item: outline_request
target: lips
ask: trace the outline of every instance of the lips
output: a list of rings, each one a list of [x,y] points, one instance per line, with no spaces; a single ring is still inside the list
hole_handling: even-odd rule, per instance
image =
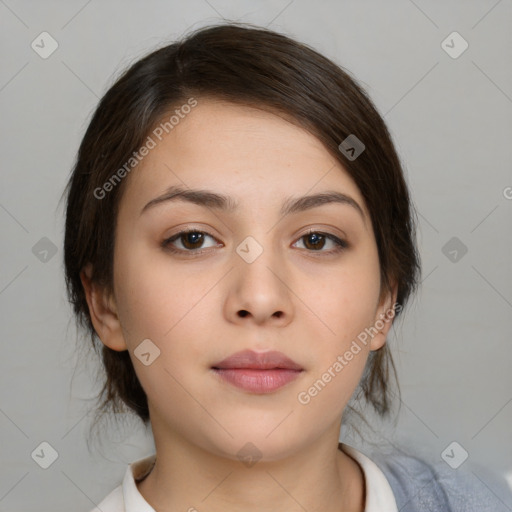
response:
[[[248,369],[257,369],[262,370],[275,369],[304,370],[301,366],[280,352],[275,351],[261,352],[260,353],[249,350],[245,350],[236,353],[221,361],[212,366],[215,369],[239,369],[243,368]]]
[[[249,350],[245,350],[234,354],[212,366],[212,370],[223,380],[237,387],[253,393],[269,393],[277,390],[297,378],[303,370],[300,365],[280,352],[272,351],[260,353]]]

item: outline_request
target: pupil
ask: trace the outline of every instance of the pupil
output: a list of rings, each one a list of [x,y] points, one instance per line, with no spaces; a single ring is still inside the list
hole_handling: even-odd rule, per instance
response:
[[[314,234],[310,234],[308,238],[308,244],[310,240],[314,240],[312,242],[313,247],[323,247],[323,245],[321,242],[323,242],[323,235]]]
[[[185,245],[195,245],[199,244],[200,245],[202,241],[203,234],[198,232],[190,232],[192,233],[187,233],[185,237],[186,243]]]

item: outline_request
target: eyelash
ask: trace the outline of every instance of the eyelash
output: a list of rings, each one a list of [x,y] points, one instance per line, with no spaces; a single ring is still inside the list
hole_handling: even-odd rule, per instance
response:
[[[189,253],[193,257],[206,253],[210,248],[205,250],[197,249],[186,249],[188,250],[177,249],[170,244],[185,235],[192,233],[199,233],[215,239],[215,237],[207,232],[194,229],[190,229],[188,230],[180,231],[171,237],[162,241],[161,245],[165,250],[175,254],[179,254],[181,255]],[[337,246],[333,249],[327,251],[317,250],[319,251],[305,249],[312,253],[318,253],[326,255],[336,254],[349,248],[350,246],[347,241],[339,238],[334,235],[317,230],[311,229],[297,240],[299,240],[312,234],[316,234],[321,235],[330,240]]]

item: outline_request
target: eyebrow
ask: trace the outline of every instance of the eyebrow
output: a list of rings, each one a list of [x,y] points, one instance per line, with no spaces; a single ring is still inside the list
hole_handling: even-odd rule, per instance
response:
[[[173,185],[166,190],[165,193],[149,201],[141,210],[140,215],[152,208],[160,204],[171,201],[184,201],[209,208],[230,213],[235,212],[238,208],[238,202],[232,198],[209,190],[184,188],[178,185]],[[301,212],[326,204],[335,203],[348,205],[354,208],[360,215],[365,224],[365,215],[360,205],[350,196],[337,191],[326,191],[317,194],[299,197],[290,197],[285,200],[280,211],[280,216],[284,216],[294,213]]]

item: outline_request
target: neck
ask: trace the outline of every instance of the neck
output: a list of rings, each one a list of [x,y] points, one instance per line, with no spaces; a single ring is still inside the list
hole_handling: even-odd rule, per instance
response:
[[[256,462],[233,460],[212,453],[182,440],[178,442],[159,444],[156,439],[157,459],[152,471],[138,486],[140,493],[157,512],[170,512],[175,510],[225,512],[243,509],[248,512],[258,511],[303,512],[309,510],[364,512],[365,493],[364,476],[360,467],[352,458],[337,448],[337,442],[321,440],[287,457],[272,461],[260,460]]]

